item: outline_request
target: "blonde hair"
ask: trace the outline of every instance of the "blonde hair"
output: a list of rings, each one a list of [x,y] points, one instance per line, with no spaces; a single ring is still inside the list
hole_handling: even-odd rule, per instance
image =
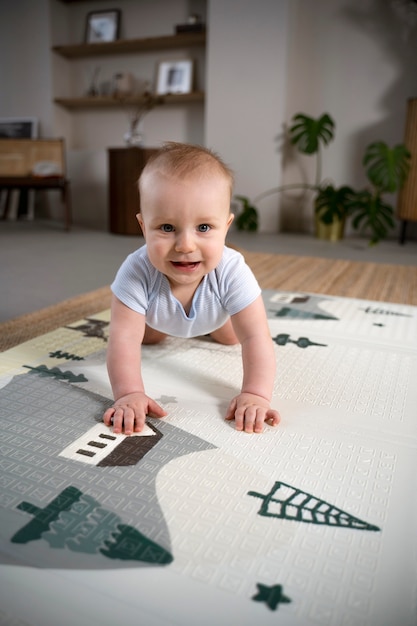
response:
[[[158,172],[174,177],[185,178],[193,174],[216,174],[225,178],[229,185],[230,189],[230,194],[232,197],[234,182],[234,173],[215,152],[208,148],[196,145],[174,142],[166,142],[160,150],[152,155],[148,160],[139,178],[139,190],[141,190],[142,184],[145,176],[151,173]]]

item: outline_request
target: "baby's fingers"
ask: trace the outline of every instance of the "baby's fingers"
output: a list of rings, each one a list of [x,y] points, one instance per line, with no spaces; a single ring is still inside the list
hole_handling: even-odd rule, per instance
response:
[[[110,426],[112,425],[113,421],[113,415],[115,410],[114,407],[110,407],[110,408],[106,410],[103,416],[103,421],[105,425]]]
[[[230,403],[226,414],[225,419],[229,421],[235,419],[235,414],[237,403],[237,401],[235,397]]]
[[[135,419],[135,415],[133,410],[129,407],[117,407],[117,405],[114,409],[113,418],[113,432],[116,434],[121,434],[124,429],[124,434],[129,435],[133,433]]]
[[[247,433],[262,433],[264,425],[265,410],[262,408],[254,406],[250,406],[245,409],[244,416],[244,431]]]
[[[265,421],[267,423],[271,426],[276,426],[280,423],[281,419],[280,415],[279,415],[278,411],[277,411],[273,409],[269,409],[266,414]]]
[[[167,412],[157,403],[153,400],[149,398],[148,411],[148,415],[155,418],[159,418],[163,417],[167,415]]]

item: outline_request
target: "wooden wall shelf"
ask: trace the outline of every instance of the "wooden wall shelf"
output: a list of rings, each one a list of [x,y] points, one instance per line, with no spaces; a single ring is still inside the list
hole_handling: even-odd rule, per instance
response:
[[[130,107],[141,104],[144,98],[138,97],[132,97],[120,99],[110,96],[106,97],[100,96],[94,97],[62,98],[55,98],[53,102],[69,110],[84,109],[111,108],[117,108]],[[161,96],[162,100],[161,104],[155,106],[161,106],[165,104],[181,104],[197,102],[203,102],[205,97],[205,93],[201,91],[184,94],[172,94]]]
[[[137,39],[117,40],[112,42],[84,43],[79,44],[54,46],[52,50],[61,56],[69,59],[82,58],[95,56],[125,54],[130,53],[183,48],[198,46],[204,46],[206,42],[206,33],[185,33],[187,34],[172,35]]]

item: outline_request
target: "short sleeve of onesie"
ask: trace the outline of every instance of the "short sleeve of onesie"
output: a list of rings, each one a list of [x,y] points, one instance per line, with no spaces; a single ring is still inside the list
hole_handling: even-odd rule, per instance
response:
[[[252,272],[239,252],[225,247],[220,263],[215,269],[203,278],[194,295],[190,311],[186,313],[180,302],[172,295],[169,283],[166,277],[152,266],[147,255],[146,245],[127,257],[120,268],[111,287],[113,292],[120,301],[133,310],[146,316],[146,323],[151,327],[169,335],[181,337],[193,337],[210,333],[219,328],[226,322],[230,315],[234,315],[252,303],[260,294],[261,290]]]

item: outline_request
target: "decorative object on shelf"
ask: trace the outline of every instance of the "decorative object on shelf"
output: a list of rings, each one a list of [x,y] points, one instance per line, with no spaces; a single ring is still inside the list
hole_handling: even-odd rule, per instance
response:
[[[182,59],[180,60],[173,60],[161,61],[158,65],[156,87],[156,93],[160,95],[171,94],[182,94],[192,92],[193,86],[193,59]]]
[[[85,41],[87,43],[112,42],[119,38],[120,30],[121,12],[118,8],[113,10],[93,11],[88,13],[86,22]]]
[[[97,43],[83,43],[59,46],[55,46],[51,49],[58,55],[69,60],[84,59],[91,57],[118,55],[136,53],[141,54],[153,51],[170,50],[181,50],[180,55],[186,54],[183,49],[198,47],[205,48],[206,38],[205,32],[195,33],[178,34],[113,41]],[[124,108],[136,104],[141,98],[135,96],[136,84],[134,85],[133,94],[126,99],[114,98],[114,88],[112,76],[104,77],[96,87],[99,93],[94,98],[86,95],[71,97],[54,97],[54,103],[68,110]],[[181,93],[172,93],[165,96],[163,102],[168,104],[181,105],[189,103],[204,103],[205,95],[204,90]]]
[[[100,66],[95,66],[87,69],[88,81],[88,86],[85,94],[89,97],[94,97],[99,95],[99,88],[97,84],[98,77],[101,70]]]
[[[198,33],[205,32],[205,25],[202,20],[200,15],[194,13],[189,15],[187,22],[188,23],[176,25],[175,30],[176,34],[187,33]]]
[[[114,75],[113,82],[113,92],[115,96],[128,96],[133,94],[134,88],[134,78],[132,74],[128,72],[119,72]]]
[[[129,112],[129,128],[124,136],[124,140],[127,145],[143,147],[144,143],[143,124],[144,118],[148,112],[152,110],[154,107],[163,103],[163,98],[152,93],[148,90],[145,90],[141,95],[141,99],[134,109]]]
[[[112,96],[113,92],[113,81],[111,80],[104,80],[99,83],[98,90],[98,95],[102,97],[108,97]]]

